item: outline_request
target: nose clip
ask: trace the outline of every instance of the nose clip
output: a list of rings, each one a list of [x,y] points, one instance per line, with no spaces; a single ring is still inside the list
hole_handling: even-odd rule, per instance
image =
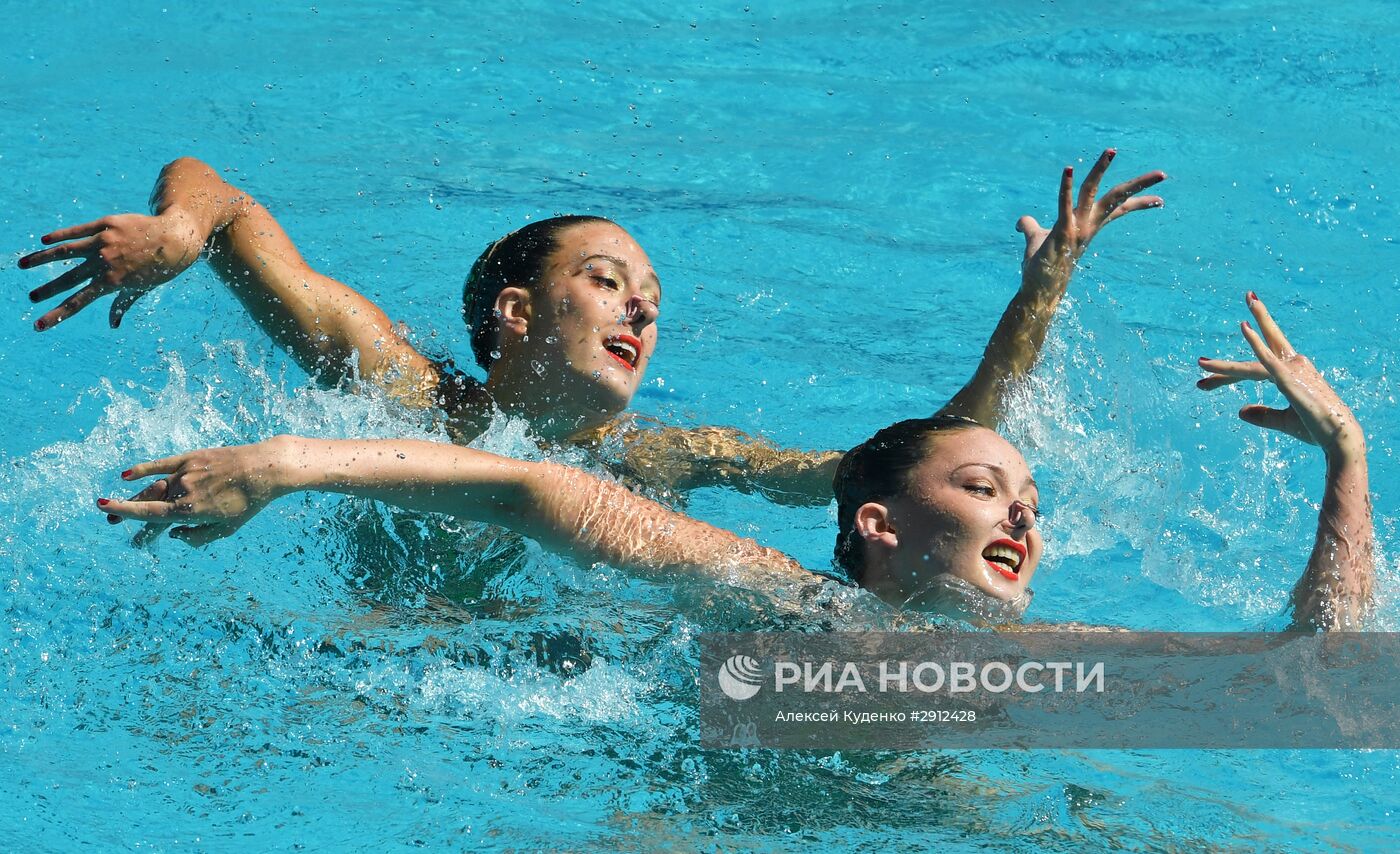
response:
[[[1016,527],[1023,527],[1027,529],[1033,528],[1038,520],[1038,513],[1032,505],[1020,499],[1015,499],[1011,504],[1008,510],[1008,520]]]
[[[648,322],[654,320],[658,310],[656,303],[638,294],[633,294],[626,302],[624,306],[624,321],[634,323],[643,318]]]

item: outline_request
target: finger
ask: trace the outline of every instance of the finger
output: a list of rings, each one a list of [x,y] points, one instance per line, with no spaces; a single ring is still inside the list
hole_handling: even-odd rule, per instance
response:
[[[131,497],[129,501],[139,501],[162,500],[166,498],[166,488],[168,483],[164,478],[154,482]],[[122,517],[109,513],[106,520],[111,524],[118,524],[123,521]],[[137,543],[134,539],[133,544],[140,545],[143,543]],[[136,538],[140,538],[139,532]]]
[[[125,314],[140,297],[144,295],[145,291],[127,288],[119,291],[109,311],[109,324],[112,329],[118,329]]]
[[[1259,362],[1268,368],[1279,363],[1277,357],[1259,335],[1246,321],[1241,323],[1242,332],[1247,342],[1255,352]],[[1270,376],[1274,377],[1274,372],[1270,369]]]
[[[147,486],[129,499],[131,501],[166,500],[174,496],[167,496],[167,490],[170,482],[166,478],[161,478]]]
[[[1084,216],[1088,215],[1097,196],[1099,184],[1109,165],[1116,155],[1116,150],[1111,148],[1104,151],[1087,175],[1082,185],[1078,196],[1077,213]]]
[[[1317,444],[1293,408],[1275,409],[1252,403],[1242,408],[1239,413],[1241,419],[1256,426],[1285,433],[1309,444]]]
[[[1212,391],[1219,388],[1228,386],[1236,383],[1245,381],[1246,378],[1226,376],[1217,374],[1213,374],[1197,381],[1196,386],[1200,389],[1206,391]]]
[[[1259,325],[1262,336],[1274,353],[1282,357],[1293,356],[1295,352],[1285,336],[1264,305],[1254,292],[1250,291],[1247,295],[1247,304]]]
[[[1117,185],[1108,191],[1097,205],[1102,215],[1107,216],[1130,198],[1143,190],[1156,184],[1166,179],[1167,175],[1159,170],[1141,175],[1135,178]]]
[[[21,257],[18,262],[19,269],[28,269],[55,261],[67,259],[87,254],[98,243],[95,237],[68,243],[52,248],[40,251]]]
[[[100,269],[100,263],[92,258],[83,263],[66,271],[51,281],[29,292],[29,298],[31,302],[40,302],[74,287],[81,282],[95,276]]]
[[[1266,368],[1258,362],[1245,362],[1214,359],[1200,357],[1197,364],[1204,370],[1212,373],[1225,375],[1234,379],[1267,380],[1271,379],[1271,375]]]
[[[123,480],[134,480],[157,474],[172,474],[178,471],[190,455],[186,454],[181,454],[135,465],[120,474]]]
[[[172,528],[169,533],[169,537],[180,540],[193,547],[200,547],[231,535],[237,530],[237,526],[224,523],[213,523],[197,526],[180,526]]]
[[[54,327],[84,309],[95,300],[109,292],[109,286],[104,282],[95,281],[63,301],[59,306],[44,315],[36,321],[35,326],[40,331]]]
[[[126,519],[162,519],[185,513],[173,501],[135,501],[99,498],[97,502],[98,507],[110,515],[116,515]]]
[[[41,242],[46,245],[75,238],[92,236],[104,230],[107,226],[107,219],[103,218],[98,220],[59,229],[41,237]]]
[[[1058,217],[1055,228],[1068,228],[1073,221],[1074,213],[1072,196],[1073,192],[1073,166],[1067,166],[1063,169],[1059,194]]]
[[[1128,213],[1138,210],[1164,207],[1164,201],[1160,196],[1151,195],[1147,196],[1135,196],[1116,208],[1104,219],[1104,223],[1110,222]]]

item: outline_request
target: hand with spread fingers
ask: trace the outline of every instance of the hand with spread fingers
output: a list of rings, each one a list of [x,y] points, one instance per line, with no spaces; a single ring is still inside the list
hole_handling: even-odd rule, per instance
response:
[[[1161,207],[1164,203],[1160,196],[1138,194],[1166,179],[1166,174],[1159,170],[1149,172],[1115,186],[1101,197],[1096,198],[1101,180],[1116,155],[1116,149],[1107,149],[1100,155],[1081,186],[1076,200],[1073,193],[1073,168],[1068,166],[1063,170],[1059,192],[1057,220],[1050,229],[1045,229],[1031,216],[1022,216],[1015,227],[1025,235],[1026,244],[1023,265],[1023,279],[1027,284],[1039,281],[1067,281],[1074,265],[1103,226],[1128,213],[1143,209]]]
[[[1329,458],[1339,454],[1362,458],[1365,454],[1364,435],[1354,415],[1309,360],[1295,351],[1260,299],[1251,291],[1247,297],[1248,306],[1260,328],[1257,332],[1246,322],[1241,326],[1244,337],[1256,354],[1257,360],[1248,362],[1201,358],[1198,365],[1212,374],[1197,382],[1199,389],[1210,390],[1241,381],[1266,381],[1274,383],[1290,404],[1286,409],[1276,409],[1253,403],[1244,407],[1238,413],[1242,419],[1257,426],[1286,433],[1302,441],[1323,447]]]
[[[1157,195],[1138,195],[1167,178],[1164,172],[1154,170],[1118,185],[1097,199],[1100,184],[1117,151],[1107,148],[1093,164],[1075,200],[1072,167],[1064,167],[1059,185],[1057,218],[1051,229],[1044,228],[1031,216],[1022,216],[1015,227],[1026,236],[1021,285],[995,328],[973,377],[939,412],[968,418],[995,429],[1004,418],[1007,392],[1036,365],[1049,328],[1082,254],[1105,224],[1134,211],[1163,206],[1163,200]]]
[[[166,526],[175,525],[169,535],[197,546],[231,535],[283,492],[277,487],[278,455],[274,446],[276,439],[265,443],[202,450],[136,465],[121,475],[124,480],[136,480],[153,475],[165,475],[127,500],[98,498],[98,507],[108,514],[108,520],[114,523],[129,519],[148,522],[148,526],[137,538],[147,541]]]
[[[1263,428],[1280,431],[1324,449],[1327,466],[1324,495],[1319,509],[1317,535],[1307,568],[1292,590],[1293,629],[1303,630],[1359,630],[1371,609],[1374,574],[1373,529],[1364,433],[1352,412],[1308,359],[1296,352],[1261,300],[1251,291],[1246,299],[1259,331],[1242,322],[1241,330],[1257,359],[1249,362],[1201,358],[1198,364],[1212,373],[1198,382],[1199,388],[1210,390],[1241,381],[1271,381],[1289,402],[1288,408],[1278,409],[1253,404],[1241,408],[1240,418]]]
[[[171,207],[156,215],[120,214],[51,232],[40,239],[52,247],[23,256],[17,264],[24,270],[59,261],[77,259],[81,262],[29,293],[30,301],[38,303],[82,286],[34,322],[35,331],[47,330],[76,314],[103,295],[117,294],[109,313],[110,326],[117,329],[125,312],[146,292],[174,278],[198,260],[206,237],[196,219],[182,208]]]

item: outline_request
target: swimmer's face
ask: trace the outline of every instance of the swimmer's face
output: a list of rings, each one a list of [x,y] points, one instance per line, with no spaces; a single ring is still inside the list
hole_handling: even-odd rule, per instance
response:
[[[642,381],[657,340],[656,322],[661,298],[660,283],[648,256],[625,230],[609,222],[588,222],[569,227],[557,235],[555,248],[532,291],[528,340],[520,342],[523,354],[541,381],[540,391],[554,396],[551,402],[563,408],[577,407],[612,416],[627,407]]]
[[[978,428],[937,434],[929,438],[929,450],[923,461],[910,472],[908,493],[885,502],[893,546],[883,551],[876,578],[866,577],[867,586],[889,601],[917,606],[937,574],[955,575],[1000,600],[1015,599],[1027,589],[1041,557],[1043,545],[1031,508],[1038,507],[1039,494],[1023,456],[1008,442],[992,430]]]

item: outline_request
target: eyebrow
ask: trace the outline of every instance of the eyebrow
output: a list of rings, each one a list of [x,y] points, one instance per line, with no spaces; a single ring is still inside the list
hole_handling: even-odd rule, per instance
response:
[[[603,259],[623,268],[630,270],[630,266],[626,260],[619,257],[600,253],[594,253],[582,259],[580,263],[585,264],[589,261],[595,259]],[[646,277],[656,287],[658,298],[662,295],[662,288],[658,277],[654,271]]]
[[[953,470],[954,474],[963,469],[969,467],[979,467],[988,469],[996,473],[1005,482],[1010,483],[1009,479],[1004,469],[994,464],[981,462],[970,462],[959,466]],[[1038,485],[1033,478],[1028,478],[1023,486],[1028,486],[1039,491]]]

